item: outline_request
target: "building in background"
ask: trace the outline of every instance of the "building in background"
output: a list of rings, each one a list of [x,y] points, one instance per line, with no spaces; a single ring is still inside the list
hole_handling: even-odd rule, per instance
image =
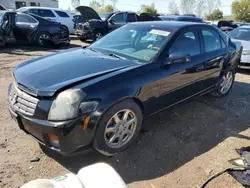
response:
[[[22,7],[29,6],[47,7],[57,8],[59,7],[58,2],[58,0],[0,0],[0,4],[4,6],[4,7],[8,9],[12,9],[14,10]]]

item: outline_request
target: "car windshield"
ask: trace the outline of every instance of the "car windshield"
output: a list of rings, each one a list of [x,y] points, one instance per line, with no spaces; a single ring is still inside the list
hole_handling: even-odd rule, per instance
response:
[[[112,32],[89,46],[89,48],[109,55],[115,55],[131,61],[145,63],[149,63],[153,61],[153,60],[159,52],[164,47],[168,40],[169,36],[171,32],[165,28],[158,28],[151,25],[136,25],[130,24],[132,25],[127,25],[120,28]]]
[[[100,16],[102,20],[104,20],[108,19],[111,13],[102,13],[98,15]]]
[[[233,39],[240,40],[250,41],[250,28],[236,28],[238,29],[234,29],[229,35],[229,37]]]
[[[5,12],[0,12],[0,25],[2,23]]]

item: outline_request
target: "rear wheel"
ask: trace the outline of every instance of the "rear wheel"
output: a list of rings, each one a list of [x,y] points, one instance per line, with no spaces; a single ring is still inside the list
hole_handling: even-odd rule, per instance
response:
[[[44,46],[47,44],[45,43],[51,40],[50,34],[46,32],[40,32],[37,37],[37,41],[36,41],[39,46]]]
[[[69,36],[69,31],[67,27],[63,25],[61,26],[61,30],[63,38],[65,38]]]
[[[143,116],[140,107],[136,103],[131,100],[125,100],[119,103],[118,103],[112,107],[102,116],[97,129],[94,141],[94,148],[101,153],[107,156],[111,156],[117,153],[122,151],[132,144],[138,136],[141,128]]]
[[[98,40],[103,37],[103,33],[101,31],[97,30],[95,31],[94,31],[92,40],[94,41]]]
[[[83,37],[79,37],[79,40],[83,42],[86,42],[86,38]]]
[[[213,96],[218,97],[223,97],[227,95],[230,91],[233,85],[235,78],[235,71],[232,67],[228,67],[223,73],[215,89],[212,93]]]

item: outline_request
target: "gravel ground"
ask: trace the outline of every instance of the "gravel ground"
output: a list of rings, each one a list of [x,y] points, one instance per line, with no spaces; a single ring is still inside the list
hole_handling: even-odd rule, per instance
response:
[[[0,136],[0,187],[17,187],[31,180],[38,178],[51,178],[58,175],[62,175],[69,172],[76,172],[82,167],[98,162],[103,161],[109,163],[118,171],[129,187],[134,188],[156,188],[167,187],[171,188],[186,187],[197,187],[208,178],[212,175],[230,166],[227,161],[238,156],[234,149],[249,145],[250,135],[249,123],[250,99],[250,71],[246,70],[242,70],[236,77],[236,81],[232,91],[229,96],[222,99],[219,99],[208,96],[204,96],[196,98],[169,109],[144,121],[144,130],[141,134],[137,143],[130,147],[127,151],[110,158],[105,157],[93,151],[81,156],[68,158],[59,155],[50,151],[43,152],[35,141],[18,129],[17,125],[11,120],[8,110],[7,97],[7,86],[12,80],[12,70],[18,64],[26,60],[34,58],[71,47],[76,47],[84,44],[79,41],[73,40],[71,46],[58,49],[43,49],[35,47],[25,46],[9,46],[4,49],[0,49]],[[242,187],[230,176],[225,174],[211,182],[207,187],[235,188]],[[39,157],[41,161],[32,163],[29,161],[35,157]]]

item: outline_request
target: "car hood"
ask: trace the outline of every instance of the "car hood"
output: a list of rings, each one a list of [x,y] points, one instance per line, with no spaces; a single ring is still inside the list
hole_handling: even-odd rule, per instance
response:
[[[240,40],[234,39],[230,39],[234,42],[240,42],[242,44],[243,48],[243,50],[250,50],[250,41]]]
[[[80,12],[83,18],[87,21],[92,20],[90,19],[95,19],[102,20],[96,11],[90,7],[86,6],[80,6],[75,9]]]
[[[138,64],[129,61],[123,60],[105,55],[101,53],[93,51],[89,49],[75,48],[76,49],[69,50],[62,52],[52,54],[47,56],[43,56],[36,59],[30,60],[18,65],[15,69],[13,74],[20,88],[34,95],[39,96],[53,96],[57,91],[69,86],[75,84],[99,77],[110,73],[116,71],[129,67],[133,66]]]

